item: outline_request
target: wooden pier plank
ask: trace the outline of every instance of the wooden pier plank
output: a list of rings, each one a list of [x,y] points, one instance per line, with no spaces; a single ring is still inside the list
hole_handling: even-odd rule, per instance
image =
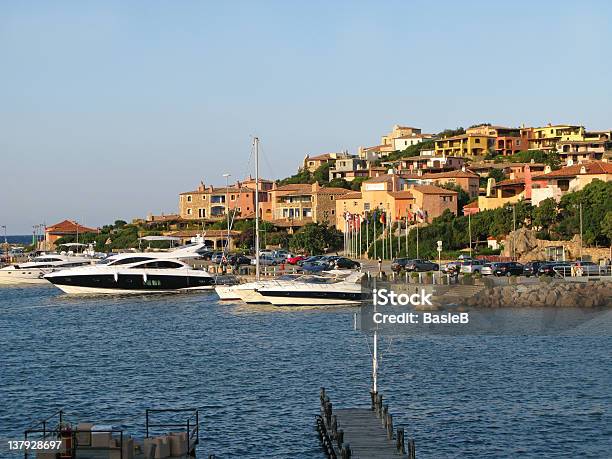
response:
[[[396,448],[395,441],[387,439],[387,432],[380,419],[378,418],[373,410],[366,408],[349,408],[334,410],[338,424],[338,429],[344,430],[344,443],[349,443],[352,454],[351,458],[362,458],[381,459],[402,457],[406,458],[407,455],[399,453]]]

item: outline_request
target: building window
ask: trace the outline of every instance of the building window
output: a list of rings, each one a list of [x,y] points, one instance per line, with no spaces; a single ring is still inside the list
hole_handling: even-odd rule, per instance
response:
[[[480,139],[478,138],[476,138],[475,141],[475,143],[480,143]]]
[[[369,211],[370,209],[370,204],[371,203],[368,202],[364,203],[364,209],[365,211]]]
[[[206,195],[202,195],[202,200],[206,200]]]
[[[189,208],[187,210],[187,215],[191,215],[192,214],[192,210],[193,209]]]
[[[198,217],[201,218],[205,218],[206,216],[206,209],[204,208],[199,208],[198,211]]]
[[[233,202],[235,199],[235,195],[231,195],[230,198]]]
[[[187,197],[187,202],[191,202],[192,201],[192,197],[193,196],[189,195]]]

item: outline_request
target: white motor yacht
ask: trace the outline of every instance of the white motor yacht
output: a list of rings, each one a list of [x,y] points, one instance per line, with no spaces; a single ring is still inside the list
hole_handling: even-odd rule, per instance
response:
[[[244,284],[243,289],[238,289],[234,292],[246,303],[266,303],[281,306],[328,305],[349,305],[360,304],[363,297],[362,293],[361,280],[363,273],[354,272],[346,276],[337,276],[301,275],[288,279],[280,278],[255,282],[250,285]]]
[[[214,286],[214,278],[206,271],[193,269],[179,258],[193,258],[198,256],[197,252],[204,244],[192,244],[167,252],[159,252],[151,253],[145,252],[116,254],[99,261],[96,265],[55,272],[47,274],[44,278],[66,293],[73,294],[129,294],[179,292],[198,290],[211,290]]]
[[[56,270],[69,268],[91,264],[97,260],[89,257],[58,254],[45,254],[37,256],[26,262],[22,263],[12,264],[0,269],[0,285],[17,284],[47,284],[43,276]]]

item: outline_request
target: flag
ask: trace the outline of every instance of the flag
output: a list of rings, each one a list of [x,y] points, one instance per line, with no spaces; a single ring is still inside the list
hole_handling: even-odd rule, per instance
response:
[[[385,225],[386,221],[386,216],[384,211],[382,211],[380,215],[380,220],[379,220],[382,225]]]

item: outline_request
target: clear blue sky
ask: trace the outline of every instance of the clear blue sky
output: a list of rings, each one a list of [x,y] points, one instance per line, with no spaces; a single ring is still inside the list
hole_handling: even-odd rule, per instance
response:
[[[413,1],[288,1],[205,2],[201,1],[75,1],[0,2],[0,224],[7,224],[11,234],[29,233],[33,224],[73,218],[92,226],[153,213],[176,211],[179,192],[194,188],[201,181],[222,185],[224,171],[242,177],[246,172],[252,134],[260,136],[266,158],[262,160],[263,176],[278,178],[293,173],[305,155],[376,144],[394,123],[418,126],[428,133],[483,121],[509,125],[566,122],[583,124],[592,129],[612,128],[611,1],[449,2]]]

